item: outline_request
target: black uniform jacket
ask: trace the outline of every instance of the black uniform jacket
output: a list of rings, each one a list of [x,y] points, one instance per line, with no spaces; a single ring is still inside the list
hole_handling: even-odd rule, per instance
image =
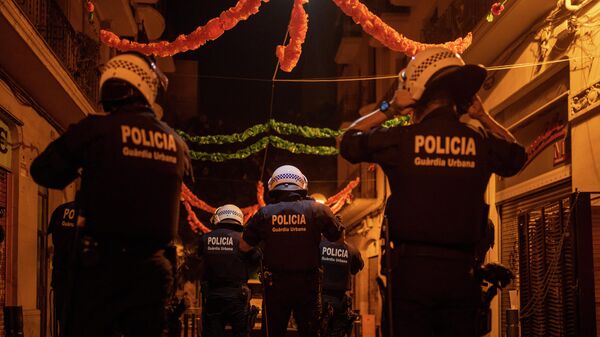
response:
[[[249,252],[247,255],[239,251],[239,243],[243,229],[241,225],[221,222],[217,225],[216,229],[202,236],[198,249],[198,253],[203,261],[203,281],[208,283],[209,287],[215,288],[219,287],[238,286],[248,281],[249,275],[257,269],[260,257],[254,252]]]
[[[327,240],[322,240],[320,244],[321,257],[321,261],[323,268],[323,290],[344,291],[350,289],[350,275],[356,274],[365,266],[360,253],[354,246],[345,242],[331,242]]]
[[[483,220],[487,218],[484,195],[491,173],[503,176],[512,176],[520,170],[526,161],[526,152],[521,145],[499,139],[479,128],[467,126],[459,121],[455,113],[448,107],[442,107],[430,113],[418,124],[388,128],[376,128],[365,133],[355,130],[349,130],[344,134],[341,144],[341,155],[351,162],[372,162],[380,164],[389,179],[392,195],[388,201],[386,211],[390,221],[391,239],[396,242],[413,242],[438,245],[473,247],[482,236]]]
[[[57,207],[52,214],[48,227],[47,233],[52,235],[52,241],[54,249],[53,258],[53,270],[63,270],[67,269],[73,256],[73,250],[76,247],[78,232],[77,224],[78,212],[75,202],[68,202]]]
[[[322,233],[328,240],[335,241],[341,236],[342,225],[328,207],[313,200],[303,198],[296,194],[292,194],[292,197],[284,199],[261,208],[248,222],[243,234],[243,239],[254,247],[264,240],[264,264],[273,272],[298,272],[315,270],[320,267],[320,261],[319,246]]]
[[[137,106],[126,108],[106,116],[90,116],[70,127],[63,135],[53,142],[31,164],[31,175],[38,184],[51,188],[62,189],[77,177],[80,169],[82,179],[78,202],[82,214],[85,218],[85,232],[100,240],[107,238],[114,242],[120,240],[127,244],[163,245],[171,241],[174,236],[179,214],[180,194],[182,179],[186,172],[191,172],[187,146],[171,128],[156,118],[150,108]]]

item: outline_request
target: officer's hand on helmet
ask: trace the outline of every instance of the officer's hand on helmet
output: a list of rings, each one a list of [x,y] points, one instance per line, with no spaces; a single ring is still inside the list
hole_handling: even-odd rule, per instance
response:
[[[397,89],[390,103],[392,108],[396,114],[401,115],[407,115],[413,112],[412,106],[417,102],[412,98],[410,93],[406,90],[402,89]]]
[[[479,120],[487,115],[487,113],[484,108],[481,99],[478,95],[474,95],[471,103],[467,110],[469,117]]]

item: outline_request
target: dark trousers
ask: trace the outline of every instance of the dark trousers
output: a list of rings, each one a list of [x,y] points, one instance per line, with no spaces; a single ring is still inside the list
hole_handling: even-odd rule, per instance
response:
[[[164,251],[160,250],[154,253],[140,255],[132,253],[101,252],[94,261],[84,261],[82,266],[78,266],[75,275],[75,282],[72,292],[72,303],[69,307],[68,318],[67,337],[111,337],[115,336],[134,337],[161,337],[166,324],[166,303],[170,294],[173,281],[172,268],[170,263],[164,256]]]
[[[348,311],[351,310],[352,302],[351,298],[344,294],[332,296],[324,293],[322,297],[323,308],[327,308],[328,304],[332,306],[333,312],[331,317],[329,317],[327,324],[327,329],[324,336],[320,337],[341,337],[350,333],[351,331],[353,321],[350,321]]]
[[[268,328],[268,337],[280,337],[285,336],[289,320],[292,313],[294,317],[300,337],[318,337],[319,317],[321,309],[320,292],[320,275],[317,271],[308,273],[273,273],[273,279],[272,286],[265,286],[265,298],[263,301],[263,310],[267,312],[263,317],[263,326]],[[265,325],[264,319],[268,320]]]
[[[473,262],[467,259],[446,259],[442,258],[401,256],[396,261],[392,276],[392,297],[394,333],[394,337],[478,337],[478,313],[481,296],[481,291],[479,283],[473,276]]]
[[[239,287],[235,288],[220,288],[203,290],[203,337],[220,337],[224,336],[225,326],[230,323],[233,337],[245,337],[249,335],[248,316],[248,306],[250,295],[249,291],[247,287]]]
[[[69,271],[67,270],[61,270],[53,269],[52,274],[52,278],[51,285],[53,290],[54,312],[56,324],[58,334],[57,337],[64,337],[65,335],[66,311],[67,307],[65,305],[68,300],[68,295],[69,281],[68,283]]]

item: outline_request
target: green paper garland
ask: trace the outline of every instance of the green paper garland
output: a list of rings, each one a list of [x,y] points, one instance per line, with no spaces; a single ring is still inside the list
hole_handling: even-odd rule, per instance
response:
[[[279,134],[286,135],[298,135],[308,138],[334,138],[343,134],[344,130],[335,130],[327,128],[319,128],[304,126],[300,126],[290,123],[278,122],[272,119],[268,123],[255,125],[242,132],[226,135],[191,136],[184,132],[179,130],[178,134],[187,141],[202,145],[209,144],[227,144],[241,142],[265,132],[272,130]],[[243,159],[263,150],[269,145],[294,153],[317,155],[337,155],[339,152],[337,148],[330,146],[315,146],[292,142],[273,135],[269,135],[262,138],[249,146],[232,153],[213,152],[213,153],[190,150],[190,157],[195,160],[219,162],[236,159]],[[409,116],[402,116],[385,122],[381,125],[387,128],[409,124]]]
[[[267,123],[254,125],[240,133],[236,133],[229,135],[220,135],[192,136],[180,130],[176,131],[186,141],[202,145],[215,144],[228,144],[232,143],[243,142],[250,138],[272,130],[278,134],[285,135],[296,135],[308,138],[334,138],[342,135],[345,130],[336,130],[328,128],[320,128],[305,126],[301,126],[290,123],[280,122],[270,119]],[[407,115],[386,121],[381,125],[385,127],[391,127],[399,125],[407,125],[410,119]]]
[[[383,123],[382,122],[382,127],[387,128],[389,128],[397,126],[405,126],[409,124],[410,120],[410,116],[406,115],[403,116],[397,117],[396,117],[392,119],[388,120]]]
[[[268,144],[280,149],[286,150],[293,153],[317,155],[338,155],[338,149],[331,146],[314,146],[296,143],[288,141],[276,136],[266,136],[255,143],[245,148],[239,150],[233,153],[226,153],[214,152],[212,153],[190,150],[190,157],[195,160],[219,162],[235,159],[243,159],[266,148]]]
[[[291,123],[278,122],[271,118],[267,123],[254,125],[240,133],[236,133],[229,135],[192,136],[180,130],[177,131],[181,137],[190,142],[203,145],[210,144],[226,144],[246,141],[247,139],[267,132],[271,130],[278,134],[285,135],[298,135],[307,138],[334,138],[342,134],[343,131],[326,128],[320,128],[296,125]]]

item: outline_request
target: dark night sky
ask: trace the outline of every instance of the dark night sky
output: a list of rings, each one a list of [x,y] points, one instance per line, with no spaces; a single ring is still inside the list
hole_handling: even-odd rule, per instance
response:
[[[268,118],[271,93],[271,82],[205,79],[201,76],[231,76],[235,77],[272,78],[276,63],[275,48],[281,43],[286,32],[293,0],[272,0],[267,3],[263,3],[259,12],[196,51],[176,56],[199,61],[199,115],[196,121],[185,121],[173,126],[194,134],[228,134],[241,131],[253,125],[265,122]],[[194,162],[197,180],[194,190],[197,195],[214,205],[232,202],[241,207],[255,203],[255,183],[259,179],[264,155],[264,151],[243,160],[234,160],[223,163]],[[300,61],[291,74],[278,71],[278,78],[332,77],[337,75],[337,67],[334,60],[340,36],[338,23],[341,13],[331,1],[314,0],[305,6],[309,17],[309,29]],[[284,84],[276,83],[272,116],[277,120],[312,126],[338,128],[340,123],[336,107],[336,84]],[[288,163],[298,166],[309,178],[310,193],[319,192],[330,195],[336,192],[338,187],[335,181],[337,176],[336,158],[331,156],[294,155],[271,147],[268,151],[267,164],[263,179],[265,183],[274,169],[280,165]],[[198,1],[170,0],[163,3],[166,7],[167,31],[164,37],[171,40],[180,34],[187,34],[236,3],[232,0],[204,0]],[[242,144],[195,148],[204,151],[229,152],[250,145],[261,137],[255,137]],[[290,140],[316,145],[335,145],[334,140],[311,140],[285,136]],[[204,118],[206,123],[197,121]]]

